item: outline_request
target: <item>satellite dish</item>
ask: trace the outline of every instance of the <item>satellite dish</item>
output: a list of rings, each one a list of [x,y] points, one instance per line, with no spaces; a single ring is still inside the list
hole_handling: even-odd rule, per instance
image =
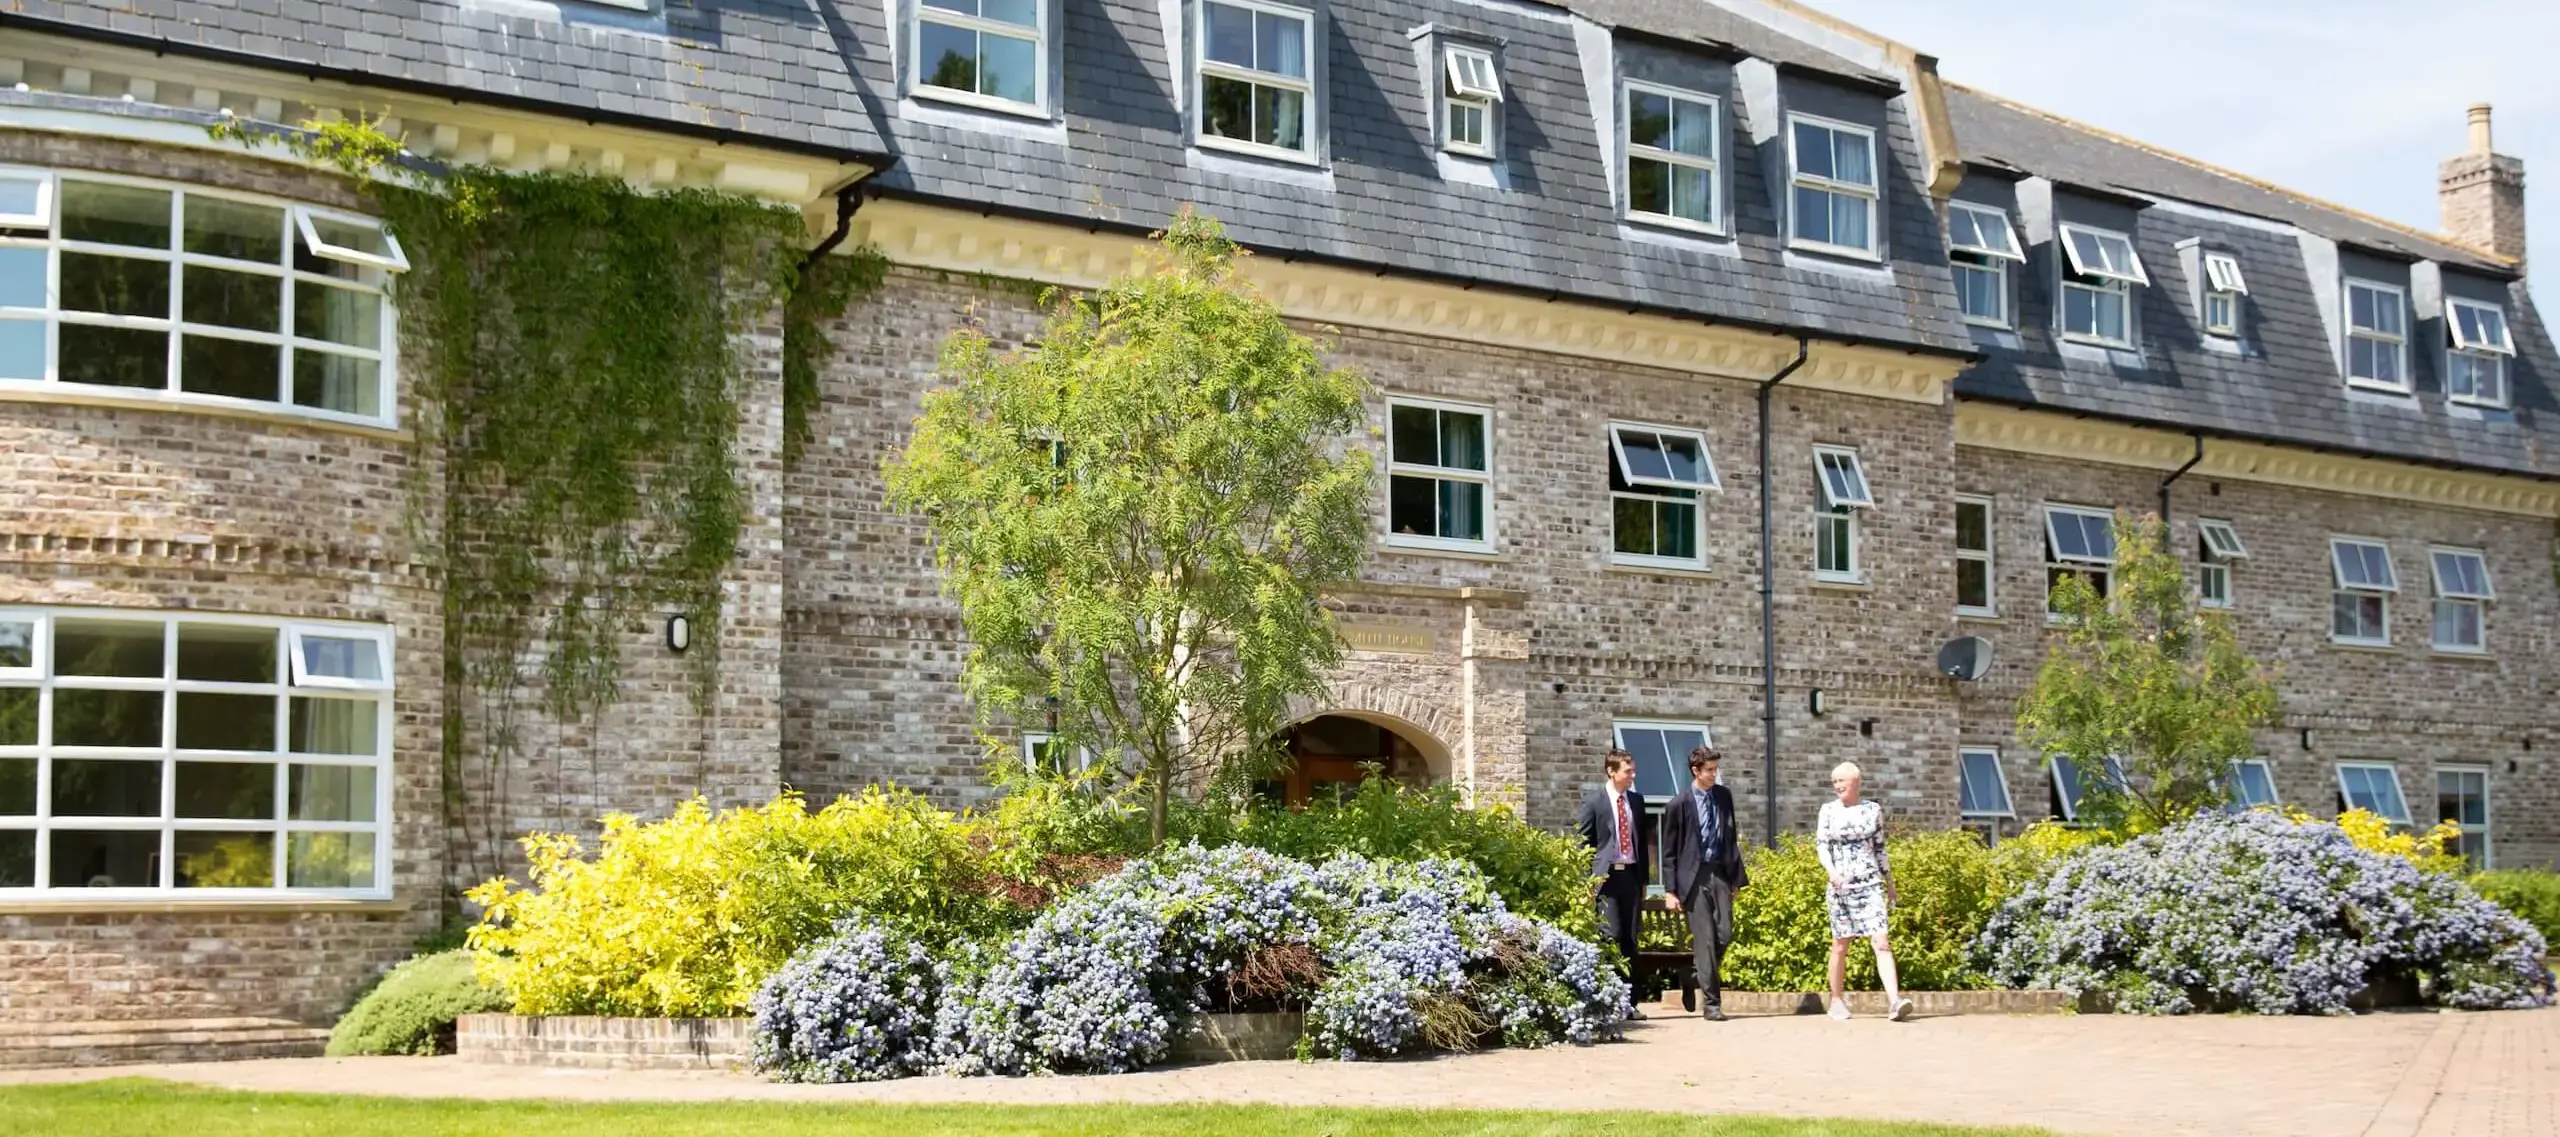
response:
[[[1987,672],[1993,656],[1993,646],[1987,639],[1977,636],[1966,636],[1951,640],[1942,646],[1937,657],[1938,668],[1942,673],[1961,681],[1975,681]]]

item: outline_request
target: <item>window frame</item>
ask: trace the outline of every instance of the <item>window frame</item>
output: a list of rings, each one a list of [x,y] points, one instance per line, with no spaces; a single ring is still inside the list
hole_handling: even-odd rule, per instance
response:
[[[2248,289],[2236,254],[2225,252],[2207,251],[2202,255],[2208,290],[2235,295],[2247,295]]]
[[[1996,501],[1988,495],[1957,494],[1956,498],[1957,518],[1955,546],[1958,571],[1956,611],[1959,615],[1996,618],[1998,613]],[[1985,602],[1979,606],[1968,606],[1963,601],[1961,565],[1969,562],[1980,562],[1983,566]],[[1978,550],[1966,549],[1962,543],[1961,512],[1968,504],[1982,508],[1984,547]]]
[[[1867,260],[1882,260],[1881,203],[1882,177],[1880,148],[1875,128],[1821,116],[1791,113],[1785,116],[1789,173],[1787,200],[1788,248]],[[1804,237],[1798,212],[1796,190],[1806,187],[1838,197],[1856,198],[1865,208],[1868,243],[1860,247]],[[1831,133],[1836,160],[1837,136],[1845,133],[1864,140],[1872,184],[1864,185],[1805,172],[1799,154],[1798,125],[1808,125]]]
[[[1191,87],[1190,128],[1194,145],[1301,164],[1317,164],[1322,161],[1318,138],[1322,121],[1318,92],[1319,59],[1316,9],[1268,0],[1195,0],[1191,5]],[[1300,131],[1306,145],[1301,150],[1211,133],[1206,110],[1206,84],[1212,76],[1244,83],[1298,91],[1302,96]],[[1212,4],[1298,20],[1306,76],[1297,77],[1211,60],[1206,51],[1207,11]]]
[[[2209,334],[2236,338],[2238,328],[2239,294],[2226,290],[2210,289],[2206,292],[2202,320],[2204,330]]]
[[[2345,330],[2341,369],[2349,386],[2398,394],[2408,394],[2414,390],[2414,380],[2410,372],[2409,345],[2410,310],[2405,289],[2397,285],[2355,277],[2347,277],[2344,282],[2342,324]],[[2391,348],[2398,379],[2394,381],[2355,374],[2354,345],[2359,339],[2378,345],[2386,345]],[[2354,318],[2354,300],[2359,289],[2377,294],[2375,309],[2381,311],[2383,297],[2389,300],[2399,325],[2398,333],[2359,327]]]
[[[2052,606],[2056,583],[2051,574],[2057,571],[2076,573],[2102,581],[2097,587],[2102,597],[2111,595],[2115,548],[2113,528],[2115,510],[2047,501],[2043,506],[2043,529],[2046,540],[2044,563],[2049,577],[2043,605],[2049,620],[2060,620],[2067,617]],[[2064,554],[2055,524],[2058,515],[2070,515],[2085,520],[2095,518],[2104,521],[2108,536],[2108,552],[2105,558]]]
[[[1848,507],[1817,507],[1814,513],[1816,527],[1814,577],[1817,582],[1837,584],[1864,584],[1861,528],[1858,511]],[[1823,553],[1826,547],[1838,547],[1845,555],[1845,568],[1826,567]]]
[[[32,886],[0,888],[0,899],[46,903],[172,906],[218,905],[246,900],[383,900],[393,895],[398,692],[390,685],[394,631],[389,625],[296,620],[172,609],[0,606],[0,618],[34,617],[42,631],[36,654],[41,664],[53,660],[52,637],[64,621],[157,626],[160,637],[159,675],[150,677],[60,675],[49,666],[32,675],[15,668],[5,675],[5,687],[39,691],[39,731],[33,744],[0,746],[0,761],[34,761],[38,776],[36,801],[30,814],[0,816],[0,833],[33,832]],[[294,631],[381,641],[387,683],[358,691],[296,682],[290,665],[280,658],[269,682],[193,679],[180,676],[182,627],[240,628],[266,632],[278,652],[292,652]],[[158,694],[161,698],[158,742],[144,747],[54,742],[54,696],[64,690]],[[53,764],[64,761],[121,762],[157,767],[160,801],[150,817],[54,813]],[[52,885],[52,833],[156,833],[160,843],[149,859],[157,878],[148,884],[95,887]],[[179,700],[188,695],[272,698],[275,704],[272,743],[265,751],[179,746]],[[176,788],[181,766],[252,766],[270,769],[274,777],[268,816],[255,819],[181,816]],[[177,884],[180,836],[231,833],[266,836],[272,860],[268,886],[182,887]],[[295,836],[334,833],[371,837],[372,885],[361,887],[296,887],[289,885],[290,851]],[[374,705],[371,754],[332,754],[294,750],[291,734],[293,703],[300,698]],[[372,772],[371,821],[300,820],[292,816],[292,772],[310,768],[362,769]]]
[[[1969,325],[2007,330],[2014,328],[2010,294],[2009,262],[1963,250],[1950,250],[1950,273],[1957,292],[1960,318]],[[1977,275],[1988,280],[1990,287],[1988,294],[1997,302],[1997,313],[1977,313],[1968,307],[1968,299],[1972,294],[1966,283],[1968,274]]]
[[[2012,328],[2014,319],[2010,297],[2010,264],[2024,262],[2023,252],[2005,209],[1954,200],[1948,202],[1947,234],[1950,269],[1956,285],[1960,314],[1967,324],[2004,329]],[[1995,314],[1978,314],[1965,307],[1971,293],[1965,284],[1968,272],[1989,278],[1999,311]],[[1965,216],[1976,239],[1962,242],[1956,235],[1956,217]],[[1996,224],[2003,243],[1995,245],[1982,238],[1985,223]]]
[[[1388,396],[1385,446],[1387,461],[1385,525],[1385,545],[1402,548],[1477,553],[1493,553],[1498,540],[1496,498],[1493,479],[1496,461],[1494,446],[1494,407],[1425,397]],[[1393,481],[1398,474],[1442,481],[1472,482],[1482,486],[1482,539],[1473,540],[1395,533],[1393,521]],[[1394,456],[1393,417],[1397,407],[1414,407],[1439,413],[1452,412],[1481,416],[1484,470],[1470,471],[1461,468],[1401,462]]]
[[[1705,565],[1704,494],[1723,490],[1704,431],[1700,429],[1612,419],[1606,425],[1611,461],[1629,490],[1610,489],[1611,509],[1610,563],[1621,566],[1699,570]],[[1658,512],[1665,505],[1686,505],[1692,513],[1691,531],[1698,539],[1695,555],[1687,557],[1626,552],[1617,548],[1615,506],[1619,500],[1642,501]],[[1626,457],[1622,432],[1630,431],[1686,439],[1697,445],[1703,479],[1695,483],[1636,475]]]
[[[1498,65],[1490,49],[1452,42],[1442,47],[1439,90],[1441,106],[1441,146],[1447,152],[1489,160],[1499,154],[1498,111],[1505,99],[1499,76]],[[1473,143],[1460,140],[1454,132],[1457,119],[1456,111],[1463,106],[1482,116],[1483,138]],[[1477,85],[1460,61],[1482,63],[1485,82]]]
[[[51,636],[49,612],[42,609],[15,607],[0,607],[0,622],[23,623],[31,627],[30,664],[24,667],[0,667],[0,681],[34,681],[42,679],[48,672]]]
[[[2017,816],[2014,799],[2006,779],[1999,748],[1985,746],[1965,746],[1959,748],[1959,816],[1966,821],[1997,820],[2014,820]],[[1965,787],[1970,784],[1971,765],[1969,760],[1977,756],[1988,756],[1991,771],[1996,781],[2001,808],[1999,812],[1965,809]]]
[[[2226,788],[2230,797],[2229,806],[2233,813],[2283,804],[2280,790],[2274,778],[2271,764],[2264,756],[2234,760]],[[2268,801],[2261,803],[2247,802],[2245,791],[2246,780],[2241,776],[2241,771],[2254,766],[2263,776],[2269,792]]]
[[[1723,100],[1715,94],[1623,77],[1619,85],[1619,113],[1618,148],[1622,216],[1637,223],[1688,230],[1719,237],[1727,236],[1725,221],[1727,205],[1722,184],[1722,170],[1725,158]],[[1638,144],[1633,139],[1632,103],[1637,92],[1705,105],[1712,123],[1709,132],[1714,154],[1705,158]],[[1632,163],[1639,159],[1704,171],[1709,193],[1709,216],[1705,222],[1636,208],[1633,197]]]
[[[2493,580],[2486,563],[2485,549],[2439,545],[2429,545],[2428,563],[2433,591],[2430,626],[2430,646],[2435,651],[2465,654],[2486,654],[2486,606],[2496,600]],[[2473,627],[2479,636],[2476,643],[2447,642],[2442,636],[2443,614],[2450,608],[2466,608],[2472,611]],[[2441,558],[2469,558],[2478,565],[2479,589],[2449,588]]]
[[[2136,287],[2148,287],[2151,283],[2130,235],[2124,232],[2071,222],[2057,224],[2056,241],[2061,248],[2065,264],[2074,274],[2094,280],[2110,281]],[[2087,235],[2100,244],[2103,254],[2108,238],[2123,244],[2127,265],[2121,269],[2103,263],[2092,269],[2085,261],[2077,245],[2072,239],[2074,235]]]
[[[2480,857],[2470,866],[2475,872],[2495,868],[2493,835],[2495,820],[2490,767],[2484,764],[2472,763],[2448,763],[2435,766],[2436,797],[2438,801],[2436,812],[2439,823],[2452,822],[2460,831],[2462,840],[2476,835],[2479,839]],[[2442,799],[2445,795],[2445,780],[2447,776],[2477,778],[2481,820],[2476,826],[2458,818],[2443,817]],[[2458,847],[2447,852],[2460,853]]]
[[[2390,647],[2391,600],[2398,590],[2396,567],[2387,540],[2349,535],[2332,535],[2329,542],[2333,582],[2333,597],[2330,635],[2332,643],[2360,647]],[[2338,602],[2349,595],[2379,600],[2380,636],[2353,636],[2340,634],[2337,626]],[[2359,549],[2374,548],[2381,550],[2386,580],[2381,583],[2350,584],[2340,554],[2350,547]],[[2363,624],[2360,607],[2358,623]],[[2363,566],[2359,553],[2359,568]]]
[[[2498,408],[2507,406],[2512,396],[2508,376],[2508,363],[2515,355],[2512,333],[2502,306],[2448,296],[2445,302],[2445,323],[2447,334],[2445,387],[2448,400],[2471,405]],[[2461,315],[2464,310],[2482,313],[2495,320],[2498,334],[2495,340],[2463,335]],[[2492,379],[2493,391],[2484,393],[2475,377],[2468,391],[2455,390],[2455,377],[2467,371],[2475,374],[2484,367]]]
[[[294,622],[285,626],[285,643],[288,654],[286,671],[291,685],[319,689],[370,691],[390,691],[393,686],[394,662],[390,654],[392,643],[388,626],[350,631],[345,628]],[[303,648],[306,638],[360,640],[373,644],[382,679],[376,680],[348,677],[309,675]]]
[[[2199,575],[2198,588],[2200,603],[2206,607],[2229,609],[2235,606],[2232,572],[2233,562],[2246,559],[2248,555],[2230,520],[2199,517],[2197,524],[2199,547]],[[2219,581],[2218,588],[2207,584],[2211,581]]]
[[[1054,731],[1021,731],[1019,753],[1027,769],[1049,773],[1040,763],[1037,748],[1043,745],[1059,745],[1059,736]],[[1088,746],[1074,747],[1076,762],[1075,774],[1091,769],[1094,758],[1094,750]],[[1068,772],[1062,769],[1054,772],[1063,774]]]
[[[2061,820],[2067,824],[2080,824],[2077,815],[2085,798],[2084,775],[2075,762],[2060,754],[2046,754],[2045,758],[2049,784],[2053,792],[2053,801],[2060,807]],[[2104,760],[2103,765],[2110,776],[2122,785],[2130,782],[2121,758],[2111,755]],[[2064,792],[2065,782],[2060,771],[2068,762],[2071,773],[2070,784],[2076,792]]]
[[[0,308],[0,320],[40,327],[44,347],[41,378],[0,378],[0,390],[194,409],[229,409],[383,429],[400,426],[399,325],[390,276],[407,271],[406,252],[379,220],[286,198],[171,180],[41,166],[0,165],[0,178],[41,181],[41,211],[48,216],[39,237],[0,236],[0,247],[41,250],[45,260],[44,302],[41,306]],[[169,243],[159,248],[67,239],[62,234],[61,183],[65,177],[77,182],[169,194]],[[168,266],[170,290],[164,315],[128,315],[65,308],[61,262],[75,253]],[[167,356],[157,386],[78,383],[63,378],[62,329],[68,326],[140,330],[167,336]],[[186,250],[187,202],[197,199],[222,201],[280,211],[279,256],[273,261],[244,260]],[[184,389],[183,342],[188,337],[273,347],[278,355],[275,396],[251,397]],[[278,282],[274,331],[189,320],[184,281],[191,267]],[[373,364],[376,414],[362,414],[292,401],[297,359],[305,354]],[[302,336],[294,322],[298,298],[325,295],[326,288],[375,297],[375,348]],[[321,241],[313,219],[379,231],[389,255],[378,255]],[[315,257],[373,272],[378,279],[348,279],[304,270],[296,265],[298,253],[307,249]]]
[[[2409,809],[2405,793],[2405,786],[2401,784],[2396,763],[2368,760],[2342,760],[2334,763],[2335,780],[2343,808],[2361,808],[2348,785],[2347,771],[2351,769],[2367,772],[2380,771],[2388,774],[2393,796],[2399,804],[2399,814],[2395,816],[2375,810],[2368,810],[2392,824],[2405,827],[2413,824],[2413,815]]]
[[[1817,477],[1820,504],[1833,509],[1868,509],[1877,507],[1871,484],[1865,473],[1857,448],[1835,444],[1813,444],[1812,449]],[[1836,467],[1856,484],[1846,487],[1834,487],[1831,474]]]
[[[1046,118],[1051,114],[1051,79],[1055,66],[1052,56],[1054,0],[1034,0],[1035,22],[1027,31],[1022,25],[932,6],[921,0],[904,0],[910,8],[906,38],[912,75],[907,92],[910,96],[984,109]],[[976,91],[941,86],[926,82],[921,31],[928,12],[934,13],[934,22],[970,31],[982,37],[989,34],[1031,42],[1035,50],[1034,101],[1026,103]]]
[[[1639,718],[1612,717],[1612,744],[1635,758],[1638,752],[1627,744],[1627,730],[1653,731],[1667,735],[1676,732],[1694,732],[1700,735],[1703,746],[1714,748],[1712,723],[1700,721],[1685,721]],[[1670,754],[1666,743],[1664,757],[1672,783],[1671,794],[1675,795],[1691,783],[1688,773],[1685,753]],[[1655,826],[1658,841],[1660,820],[1667,810],[1669,794],[1646,802],[1644,824]],[[1651,885],[1656,892],[1661,888],[1661,882],[1657,880]],[[1639,793],[1644,792],[1641,784],[1630,786]],[[1643,773],[1640,761],[1637,770],[1639,783]]]
[[[7,166],[0,168],[0,181],[30,181],[36,186],[36,199],[33,211],[22,213],[0,212],[0,228],[41,228],[52,231],[55,211],[56,181],[53,170],[39,167]]]
[[[1949,200],[1948,239],[1950,251],[1972,252],[1986,258],[2021,263],[2025,258],[2014,227],[2010,222],[2006,210],[1998,207],[1969,202]],[[1955,236],[1953,220],[1959,213],[1971,218],[1977,241],[1960,242]],[[2003,244],[1994,245],[1980,239],[1984,218],[1996,221],[2003,239]]]

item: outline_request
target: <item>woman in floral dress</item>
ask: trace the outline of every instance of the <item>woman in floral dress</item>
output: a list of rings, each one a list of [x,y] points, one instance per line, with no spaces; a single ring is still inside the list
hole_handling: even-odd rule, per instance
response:
[[[1899,994],[1897,968],[1888,942],[1888,911],[1897,898],[1887,859],[1879,804],[1860,799],[1861,770],[1853,763],[1842,763],[1831,773],[1837,800],[1823,805],[1816,827],[1817,854],[1829,878],[1828,907],[1833,938],[1829,968],[1831,1017],[1844,1020],[1851,1016],[1844,989],[1847,952],[1852,941],[1861,937],[1871,941],[1893,1021],[1907,1020],[1913,1005]]]

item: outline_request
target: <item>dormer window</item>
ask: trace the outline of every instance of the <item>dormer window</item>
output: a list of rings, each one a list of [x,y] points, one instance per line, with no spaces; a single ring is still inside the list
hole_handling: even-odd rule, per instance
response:
[[[2225,336],[2237,336],[2239,299],[2248,292],[2237,258],[2231,254],[2207,252],[2204,257],[2207,285],[2204,304],[2204,326],[2207,333]]]
[[[1650,222],[1721,233],[1717,185],[1719,105],[1713,96],[1632,82],[1625,84],[1626,126],[1624,153],[1628,214]]]
[[[1046,83],[1044,0],[920,0],[915,10],[915,57],[918,91],[934,98],[989,105],[1000,109],[1040,111]]]
[[[2404,294],[2397,286],[2351,279],[2346,284],[2348,335],[2346,362],[2349,384],[2401,393],[2410,390],[2406,362],[2406,308]]]
[[[1201,0],[1198,71],[1197,130],[1202,144],[1303,161],[1313,157],[1312,142],[1315,109],[1310,67],[1313,18],[1309,10],[1283,5],[1235,0]]]
[[[1790,147],[1793,176],[1791,200],[1791,245],[1873,258],[1877,251],[1875,222],[1878,199],[1874,132],[1868,128],[1796,115],[1790,119]]]
[[[2064,223],[2057,230],[2064,257],[2062,321],[2064,338],[2116,347],[2131,347],[2131,289],[2150,283],[2129,238],[2123,233]]]
[[[1443,145],[1449,152],[1489,158],[1496,154],[1495,132],[1496,108],[1504,99],[1491,54],[1480,49],[1452,46],[1445,53],[1443,101]]]
[[[1966,322],[2002,328],[2010,326],[2008,307],[2008,264],[2023,259],[2012,225],[2002,210],[1950,201],[1948,214],[1949,258],[1961,310]]]
[[[2501,308],[2462,300],[2448,300],[2445,320],[2450,339],[2447,358],[2446,389],[2448,397],[2456,401],[2491,406],[2504,406],[2508,398],[2505,376],[2506,360],[2515,354],[2512,340]]]

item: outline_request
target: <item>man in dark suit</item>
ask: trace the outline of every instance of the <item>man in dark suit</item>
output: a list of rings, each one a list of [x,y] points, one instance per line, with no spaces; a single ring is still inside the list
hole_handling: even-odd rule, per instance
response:
[[[1688,756],[1693,785],[1671,797],[1662,823],[1661,860],[1667,907],[1674,912],[1685,912],[1692,939],[1697,983],[1705,991],[1705,1019],[1721,1022],[1720,958],[1733,939],[1733,901],[1735,892],[1749,883],[1742,861],[1730,792],[1718,783],[1719,755],[1702,745]],[[1693,1008],[1692,994],[1684,987],[1683,1008]]]
[[[1639,920],[1655,851],[1654,831],[1646,822],[1644,799],[1632,789],[1635,775],[1632,757],[1625,751],[1612,748],[1604,759],[1605,783],[1590,793],[1581,806],[1580,836],[1593,850],[1592,872],[1602,928],[1616,942],[1631,971],[1635,961]],[[1643,1018],[1640,1008],[1630,1017]]]

